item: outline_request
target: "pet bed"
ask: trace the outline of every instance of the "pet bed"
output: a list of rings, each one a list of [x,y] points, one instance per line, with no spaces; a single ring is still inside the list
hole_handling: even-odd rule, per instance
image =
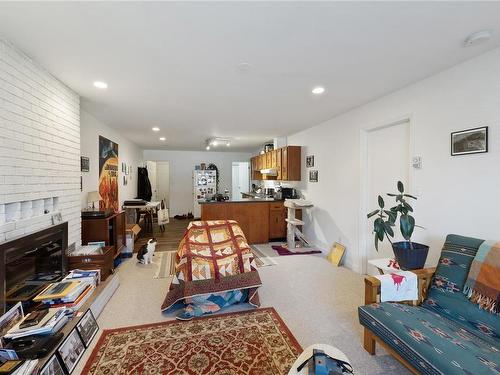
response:
[[[239,302],[247,302],[253,306],[258,307],[260,303],[257,290],[261,283],[252,252],[240,227],[236,221],[230,220],[219,221],[194,221],[190,223],[180,243],[176,257],[176,267],[175,274],[161,308],[163,312],[181,301],[188,305],[178,318],[188,318],[210,312],[214,312],[227,305]]]

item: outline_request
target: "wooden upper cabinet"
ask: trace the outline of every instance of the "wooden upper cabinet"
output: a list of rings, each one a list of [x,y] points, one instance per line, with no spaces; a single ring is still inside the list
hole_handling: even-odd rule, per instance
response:
[[[259,180],[274,179],[272,180],[301,181],[301,146],[287,146],[256,156],[251,159],[252,163],[252,171],[256,171],[253,174],[253,179]],[[269,168],[277,169],[277,176],[264,175],[260,173],[260,169],[271,169]]]
[[[282,180],[295,181],[301,181],[301,146],[286,146],[286,161],[284,156],[282,159],[282,170],[284,165],[286,165],[286,170],[287,174],[286,177],[282,175]]]

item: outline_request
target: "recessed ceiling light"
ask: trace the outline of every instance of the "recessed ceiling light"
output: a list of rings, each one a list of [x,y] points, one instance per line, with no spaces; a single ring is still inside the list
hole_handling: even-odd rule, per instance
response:
[[[164,137],[160,137],[159,139],[160,141],[164,141],[167,139]]]
[[[227,147],[231,146],[230,145],[230,141],[227,141],[226,144]]]
[[[92,84],[97,88],[102,89],[106,89],[108,88],[108,84],[106,82],[100,81],[96,81]]]
[[[158,127],[154,127],[153,126],[152,131],[156,132],[160,131],[160,128]]]
[[[316,95],[317,95],[321,94],[325,92],[325,88],[320,86],[316,87],[315,86],[312,90],[312,93]]]
[[[481,30],[470,35],[465,39],[463,43],[464,47],[477,45],[482,43],[490,39],[491,39],[492,35],[490,31],[486,30]]]
[[[207,145],[206,148],[207,151],[210,150],[210,145]]]

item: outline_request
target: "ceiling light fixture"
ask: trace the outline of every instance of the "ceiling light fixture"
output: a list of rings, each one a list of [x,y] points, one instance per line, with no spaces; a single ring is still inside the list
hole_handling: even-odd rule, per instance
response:
[[[100,81],[95,81],[93,84],[96,88],[101,89],[106,89],[108,88],[108,84],[106,82]]]
[[[316,95],[317,95],[321,94],[325,92],[325,88],[320,86],[316,87],[315,86],[312,90],[312,93]]]
[[[490,31],[488,30],[481,30],[470,35],[464,40],[463,45],[465,47],[478,45],[491,39],[492,35]]]
[[[167,139],[164,137],[160,137],[159,139],[160,141],[164,141]]]
[[[225,145],[229,148],[231,144],[231,140],[227,138],[215,137],[214,138],[210,138],[206,140],[206,150],[210,150],[210,148],[211,146],[216,147],[221,145]]]
[[[160,131],[160,128],[158,127],[154,127],[153,126],[152,131],[156,132]]]

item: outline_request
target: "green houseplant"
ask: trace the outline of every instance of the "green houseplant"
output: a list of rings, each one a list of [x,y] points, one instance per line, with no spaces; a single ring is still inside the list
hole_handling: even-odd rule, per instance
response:
[[[397,185],[398,193],[387,193],[388,197],[393,197],[397,204],[389,209],[385,209],[385,202],[381,195],[378,196],[378,202],[379,208],[367,214],[367,218],[371,218],[377,216],[373,223],[374,244],[377,251],[379,243],[386,238],[391,244],[397,261],[402,269],[416,269],[423,268],[427,257],[429,248],[428,246],[411,241],[412,235],[416,226],[414,217],[412,215],[413,209],[407,200],[412,199],[417,200],[415,196],[405,193],[403,183],[398,180]],[[399,216],[399,229],[405,241],[394,242],[390,239],[394,237],[394,228]]]

